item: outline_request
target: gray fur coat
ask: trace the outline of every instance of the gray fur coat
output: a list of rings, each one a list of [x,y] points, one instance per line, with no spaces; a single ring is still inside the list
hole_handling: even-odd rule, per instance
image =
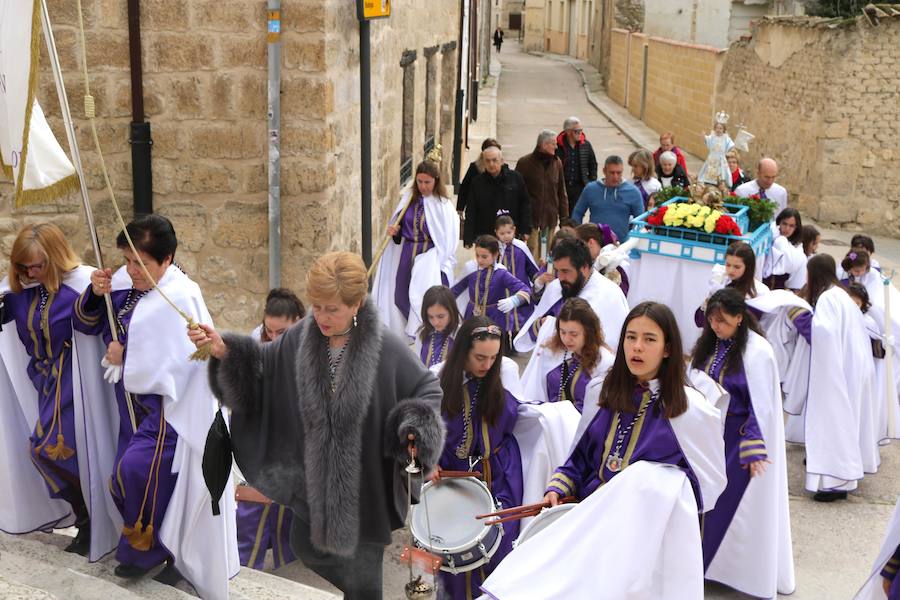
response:
[[[221,402],[232,410],[231,433],[235,459],[249,483],[276,502],[291,507],[297,517],[309,523],[312,543],[319,551],[350,557],[359,543],[389,544],[392,530],[402,527],[406,511],[406,436],[416,434],[419,459],[427,468],[436,464],[444,445],[444,427],[439,413],[442,394],[439,383],[404,342],[382,325],[373,306],[366,302],[358,313],[358,326],[353,330],[337,373],[335,394],[330,390],[328,343],[310,315],[275,341],[262,347],[249,337],[225,334],[228,353],[222,361],[212,359],[209,368],[212,389]]]

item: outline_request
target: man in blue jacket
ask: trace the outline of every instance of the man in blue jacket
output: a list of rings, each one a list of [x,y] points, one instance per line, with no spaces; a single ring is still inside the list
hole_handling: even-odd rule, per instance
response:
[[[571,216],[576,222],[581,223],[586,212],[588,212],[590,222],[597,224],[607,224],[622,242],[628,238],[630,219],[644,213],[643,201],[639,190],[631,182],[623,180],[624,163],[621,157],[612,155],[606,158],[603,169],[604,179],[590,182],[584,189]]]

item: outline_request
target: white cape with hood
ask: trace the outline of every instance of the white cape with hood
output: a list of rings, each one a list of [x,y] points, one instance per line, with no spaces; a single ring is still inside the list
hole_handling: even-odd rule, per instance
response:
[[[669,465],[640,461],[629,467],[531,539],[529,543],[517,547],[498,565],[481,587],[487,600],[525,600],[559,598],[602,600],[702,600],[704,594],[702,549],[696,501],[690,483],[684,471]]]
[[[810,491],[853,490],[865,473],[877,470],[879,460],[877,444],[862,434],[874,408],[874,365],[871,346],[865,327],[861,311],[842,288],[835,286],[821,294],[817,302],[813,319],[808,401],[805,408],[805,434],[807,458],[806,489]]]
[[[42,477],[30,460],[29,438],[38,419],[38,400],[36,391],[26,372],[29,357],[17,334],[15,322],[10,322],[0,333],[0,457],[0,484],[7,492],[0,495],[0,529],[9,533],[22,533],[72,525],[75,520],[66,501],[51,498]],[[114,468],[119,422],[114,389],[102,379],[103,369],[99,364],[106,351],[100,338],[73,331],[71,360],[75,427],[75,444],[81,488],[91,519],[91,543],[88,557],[91,562],[97,561],[116,548],[121,532],[122,520],[109,491],[109,480]],[[65,275],[62,284],[79,293],[90,284],[91,266],[79,266]],[[0,281],[0,294],[9,291],[7,278]]]
[[[206,364],[188,359],[195,349],[187,337],[185,320],[154,289],[138,302],[130,323],[123,380],[126,390],[135,394],[155,394],[163,396],[166,421],[176,430],[178,437],[172,469],[179,476],[159,532],[160,540],[175,559],[175,567],[194,587],[203,600],[228,600],[228,582],[239,570],[235,517],[234,486],[230,478],[220,501],[221,515],[212,516],[211,497],[203,479],[202,460],[207,434],[215,416],[218,405],[209,387]],[[169,298],[198,323],[211,324],[212,320],[197,284],[175,266],[169,266],[159,284]],[[130,287],[131,283],[123,268],[115,275],[113,288]]]
[[[875,408],[873,431],[875,441],[882,445],[888,444],[894,439],[900,439],[900,337],[892,333],[893,341],[893,395],[889,398],[886,357],[879,359],[875,359],[875,394],[874,398]],[[885,348],[889,340],[885,339],[885,315],[880,306],[872,306],[864,317],[870,339],[880,340]]]
[[[777,594],[792,594],[795,587],[794,568],[788,499],[787,470],[781,400],[777,367],[771,345],[762,337],[751,330],[742,359],[754,413],[764,440],[770,465],[762,476],[751,478],[729,527],[706,573],[706,579],[717,581],[751,596],[765,598],[774,598]],[[723,415],[727,413],[730,396],[726,392],[718,399],[717,406]],[[691,379],[701,376],[709,380],[705,373],[692,369]]]
[[[434,247],[426,252],[416,256],[413,263],[409,289],[410,315],[402,315],[395,304],[396,277],[403,245],[389,241],[374,275],[372,296],[384,323],[394,332],[405,331],[409,339],[414,338],[421,324],[421,310],[424,294],[431,286],[442,285],[441,274],[445,275],[448,283],[453,284],[456,259],[456,251],[459,240],[459,218],[450,200],[433,196],[424,198],[425,219]],[[403,194],[390,219],[392,224],[406,207],[412,192],[408,190]]]
[[[882,570],[900,545],[900,497],[898,497],[894,512],[885,534],[881,549],[875,561],[870,575],[866,582],[853,598],[853,600],[887,600],[883,587],[883,579],[881,575]]]
[[[604,276],[591,269],[591,274],[578,296],[588,302],[600,320],[606,342],[612,347],[617,347],[622,326],[630,310],[625,296],[617,285]],[[556,323],[554,318],[547,318],[541,327],[537,343],[531,339],[529,331],[533,323],[545,316],[562,297],[562,288],[558,278],[547,284],[539,303],[514,340],[514,348],[520,352],[529,352],[546,337],[544,330],[549,324]]]

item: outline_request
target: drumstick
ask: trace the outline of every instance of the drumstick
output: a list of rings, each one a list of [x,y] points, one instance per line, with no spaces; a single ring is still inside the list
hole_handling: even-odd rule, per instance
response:
[[[540,514],[543,509],[535,509],[537,510],[527,511],[509,516],[503,518],[485,522],[485,526],[491,526],[508,522],[536,516]]]
[[[536,510],[551,507],[550,501],[514,507],[483,515],[477,515],[475,519],[481,519],[493,517],[502,517],[514,514]],[[575,502],[576,498],[573,496],[568,496],[559,500],[557,504],[563,504]]]

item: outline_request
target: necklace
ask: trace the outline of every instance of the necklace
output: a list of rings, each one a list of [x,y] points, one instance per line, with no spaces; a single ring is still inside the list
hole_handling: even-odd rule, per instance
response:
[[[47,330],[49,318],[49,307],[50,295],[43,285],[39,285],[38,290],[40,297],[39,313],[40,317],[40,327],[43,332]]]
[[[119,310],[116,315],[117,324],[120,332],[123,336],[126,334],[126,329],[122,318],[135,307],[138,301],[146,295],[151,290],[138,291],[133,288],[129,290],[129,291],[124,304]]]
[[[733,345],[729,344],[721,356],[718,355],[720,347],[721,340],[717,337],[714,348],[713,357],[708,372],[711,375],[716,372],[717,368],[724,364],[724,362]]]
[[[430,367],[441,362],[444,352],[445,352],[449,342],[449,337],[448,335],[438,347],[438,353],[435,355],[435,341],[438,336],[443,334],[435,330],[432,333],[430,341],[428,354],[427,367]]]
[[[334,356],[329,347],[329,366],[330,388],[333,395],[336,388],[336,373],[341,363],[346,348],[348,344],[346,342]]]
[[[560,367],[560,382],[558,399],[561,401],[567,400],[574,401],[567,387],[570,380],[576,370],[578,365],[577,358],[573,353],[572,358],[572,367],[571,371],[569,370],[568,355],[567,349],[564,353],[563,361]]]
[[[457,447],[455,453],[458,459],[465,459],[469,457],[474,434],[472,422],[473,422],[473,416],[474,408],[477,402],[482,382],[482,379],[477,379],[474,394],[470,397],[463,411],[463,439]]]
[[[479,293],[480,273],[476,273],[476,279],[474,293],[474,301],[473,316],[480,316],[485,314],[489,292],[490,284],[493,272],[493,267],[489,267],[483,270],[486,273],[483,291],[479,300]]]
[[[658,397],[658,393],[653,393],[646,404],[642,406],[626,428],[622,429],[621,413],[616,428],[617,439],[615,449],[608,457],[605,463],[607,469],[615,474],[623,468],[623,462],[621,452],[625,437],[629,434],[634,426],[654,403]]]

